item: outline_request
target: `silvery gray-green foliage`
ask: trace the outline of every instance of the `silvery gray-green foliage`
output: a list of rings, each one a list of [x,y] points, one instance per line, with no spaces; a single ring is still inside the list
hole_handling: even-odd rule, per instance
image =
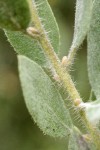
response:
[[[54,137],[63,137],[69,135],[70,135],[70,131],[72,130],[72,123],[68,110],[67,110],[63,101],[60,94],[59,93],[56,89],[52,82],[39,65],[29,59],[24,56],[19,56],[18,59],[19,68],[21,84],[22,86],[23,92],[25,99],[26,105],[32,117],[44,133]]]
[[[14,48],[15,51],[19,54],[27,56],[27,57],[36,62],[42,66],[44,66],[44,67],[48,65],[47,60],[46,62],[46,58],[40,46],[37,41],[37,40],[32,41],[34,40],[30,37],[29,37],[26,35],[20,32],[18,32],[6,31],[6,35],[7,35],[9,41]]]
[[[17,53],[20,54],[24,55],[35,61],[42,66],[44,66],[44,67],[48,65],[47,60],[40,45],[37,40],[34,40],[24,34],[25,33],[19,32],[7,31],[6,34],[11,44],[14,48]],[[49,40],[53,47],[56,53],[58,53],[59,49],[60,42],[59,41],[59,31],[58,26],[52,12],[50,7],[47,1],[48,0],[33,0],[33,2],[36,2],[36,5],[39,16],[42,23],[44,27],[46,33],[47,33]],[[34,28],[34,21],[31,21],[30,23]]]
[[[93,9],[93,13],[91,21],[91,24],[88,36],[88,66],[89,80],[92,87],[92,91],[93,90],[95,94],[97,99],[99,100],[100,98],[100,2],[99,0],[95,0]]]
[[[73,39],[72,48],[79,48],[79,47],[82,43],[89,29],[90,23],[92,12],[93,3],[92,0],[77,0],[76,3],[76,7],[75,22],[74,36]]]
[[[69,136],[69,145],[68,150],[77,150],[81,149],[84,150],[88,150],[88,143],[89,142],[85,141],[86,146],[85,147],[81,145],[79,146],[77,140],[80,136],[74,132],[74,127],[75,123],[74,123],[70,113],[70,108],[66,107],[67,105],[71,105],[70,101],[66,104],[59,91],[53,82],[48,75],[44,72],[43,68],[48,62],[46,55],[43,53],[43,49],[37,39],[32,39],[29,35],[25,35],[28,26],[34,27],[34,16],[32,13],[32,7],[30,3],[36,6],[36,9],[38,13],[38,16],[44,29],[50,43],[54,49],[55,52],[57,53],[59,49],[59,30],[52,12],[47,0],[35,0],[31,1],[25,0],[23,3],[23,0],[13,1],[14,0],[9,0],[9,2],[4,1],[0,1],[0,21],[1,19],[0,26],[6,30],[6,34],[11,44],[14,48],[17,53],[22,55],[18,55],[18,61],[19,75],[21,83],[23,93],[25,100],[26,105],[32,117],[37,124],[44,133],[54,137],[64,137]],[[98,122],[100,116],[94,112],[98,110],[98,114],[99,112],[100,84],[99,86],[100,80],[100,65],[99,61],[100,57],[99,58],[100,38],[100,1],[98,0],[92,1],[94,0],[77,0],[76,5],[75,28],[73,41],[72,48],[78,48],[82,43],[86,35],[88,34],[88,65],[89,79],[93,90],[95,94],[98,101],[84,105],[86,107],[86,111],[88,119],[92,122],[96,120]],[[73,115],[77,120],[78,124],[80,120],[79,117],[74,114],[75,110],[78,114],[79,107],[78,109],[76,105],[76,109],[72,111]],[[9,16],[8,9],[5,8],[9,5],[10,18]],[[96,149],[91,146],[91,150],[98,150]],[[25,14],[21,13],[25,11]],[[74,108],[72,104],[72,109]]]
[[[95,100],[97,101],[86,103],[85,106],[86,104],[85,108],[86,107],[87,116],[92,123],[92,124],[96,125],[97,124],[98,126],[100,119],[100,100]]]
[[[100,52],[99,54],[100,46],[100,8],[99,10],[100,5],[100,1],[96,0],[84,1],[86,0],[77,0],[76,9],[75,25],[74,36],[72,46],[72,48],[77,48],[80,46],[84,39],[87,34],[88,34],[88,66],[89,80],[91,84],[93,90],[98,100],[95,102],[88,103],[83,106],[87,108],[86,109],[87,116],[90,121],[91,122],[96,125],[99,122],[100,118],[100,107],[99,103],[100,95],[100,59],[99,60]]]
[[[91,121],[95,124],[98,124],[100,120],[100,1],[96,0],[94,2],[93,12],[91,22],[90,29],[88,35],[88,68],[89,80],[92,88],[92,92],[93,91],[95,95],[97,100],[96,101],[91,103],[88,105],[87,106],[87,114],[90,120]]]

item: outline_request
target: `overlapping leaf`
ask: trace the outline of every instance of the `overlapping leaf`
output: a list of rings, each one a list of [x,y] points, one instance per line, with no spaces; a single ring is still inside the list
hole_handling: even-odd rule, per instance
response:
[[[96,101],[88,103],[85,104],[87,116],[91,123],[95,125],[97,125],[100,121],[100,100],[96,100]]]
[[[40,66],[26,57],[24,56],[19,56],[18,59],[19,68],[19,72],[22,88],[26,104],[27,107],[32,117],[44,133],[54,137],[63,137],[68,135],[69,134],[72,127],[72,124],[70,116],[68,110],[67,110],[63,101],[59,93],[56,89],[55,87],[48,76],[45,73]]]
[[[93,9],[93,13],[91,21],[90,31],[88,35],[88,68],[89,80],[92,87],[92,91],[93,90],[95,94],[97,99],[100,99],[100,2],[99,0],[95,0]]]
[[[14,48],[17,53],[23,55],[27,56],[28,57],[36,62],[42,66],[47,66],[47,63],[46,58],[43,52],[43,51],[40,46],[38,42],[39,41],[34,40],[26,35],[22,34],[24,33],[18,32],[13,32],[9,31],[11,32],[6,32],[6,34],[8,38],[9,41]]]
[[[29,25],[31,18],[31,11],[30,2],[31,4],[30,0],[0,0],[0,27],[12,30],[19,30],[24,29]]]
[[[78,48],[82,43],[89,29],[91,16],[92,14],[92,8],[93,4],[92,0],[77,0],[76,4],[76,8],[75,21],[74,37],[73,39],[72,48]]]

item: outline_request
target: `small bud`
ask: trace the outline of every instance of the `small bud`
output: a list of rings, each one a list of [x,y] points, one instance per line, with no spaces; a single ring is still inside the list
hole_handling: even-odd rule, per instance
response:
[[[76,99],[74,102],[75,106],[79,106],[81,104],[81,100],[80,99]]]
[[[28,34],[32,36],[35,35],[39,35],[40,34],[38,30],[36,28],[32,27],[28,27],[26,30]]]
[[[55,81],[59,82],[60,80],[58,75],[56,73],[53,78]]]
[[[91,141],[91,138],[89,134],[84,134],[86,135],[82,135],[85,140],[87,141]]]
[[[66,67],[67,65],[68,60],[67,56],[64,56],[62,59],[62,64],[61,62],[62,66]]]

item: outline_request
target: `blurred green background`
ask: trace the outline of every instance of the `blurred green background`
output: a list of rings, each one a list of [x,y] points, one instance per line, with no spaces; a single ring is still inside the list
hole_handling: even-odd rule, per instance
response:
[[[66,139],[54,139],[48,136],[45,136],[34,123],[26,108],[23,97],[21,89],[18,75],[16,54],[15,52],[8,42],[2,30],[0,30],[0,150],[67,150],[67,144]],[[59,56],[61,59],[63,55],[67,55],[72,41],[74,25],[75,2],[75,1],[76,0],[49,0],[49,2],[52,8],[58,23],[61,35],[61,46],[59,54]],[[82,97],[85,102],[89,99],[90,91],[91,90],[89,85],[87,71],[87,54],[86,41],[84,41],[84,43],[80,48],[77,55],[75,60],[75,64],[73,66],[71,74],[72,74],[72,77],[75,82],[76,86]]]

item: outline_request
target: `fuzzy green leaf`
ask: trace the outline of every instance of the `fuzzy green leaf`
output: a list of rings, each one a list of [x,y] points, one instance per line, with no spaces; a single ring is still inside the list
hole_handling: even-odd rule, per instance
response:
[[[97,125],[99,123],[100,119],[100,101],[98,100],[97,100],[93,102],[85,103],[84,105],[86,109],[86,113],[88,118],[92,124]]]
[[[32,117],[44,133],[54,137],[63,137],[69,135],[72,127],[72,124],[70,116],[68,110],[67,110],[63,101],[59,93],[56,89],[49,77],[48,77],[40,66],[31,60],[24,56],[18,56],[19,71],[20,77],[23,93],[25,99],[26,105]]]
[[[72,46],[72,48],[78,48],[82,43],[89,29],[91,16],[92,14],[92,8],[93,4],[92,0],[77,0],[76,4],[76,8],[75,23],[74,36]]]
[[[93,13],[91,21],[90,31],[88,35],[88,68],[89,80],[92,87],[92,91],[93,90],[95,94],[97,99],[100,99],[100,2],[99,0],[95,0],[93,9]]]
[[[15,51],[19,54],[24,55],[28,57],[39,64],[40,65],[45,67],[47,66],[47,62],[44,54],[43,51],[37,41],[32,39],[32,38],[28,36],[23,34],[24,33],[18,32],[12,32],[14,31],[7,32],[6,30],[6,34],[7,36],[9,41],[14,48]]]
[[[43,66],[47,65],[46,63],[46,59],[43,53],[43,51],[41,47],[38,42],[39,41],[33,40],[29,37],[20,32],[13,32],[9,31],[11,32],[6,32],[6,34],[11,44],[14,48],[18,54],[24,55],[35,61]],[[46,32],[50,32],[48,34],[49,40],[51,43],[56,53],[57,51],[58,53],[59,47],[59,32],[58,27],[52,12],[50,7],[47,1],[48,0],[41,1],[43,0],[36,0],[38,14],[39,14],[39,18],[41,18],[41,21],[44,27]],[[34,22],[34,19],[33,20]]]
[[[19,30],[24,29],[28,26],[31,19],[30,3],[30,0],[0,0],[0,27],[12,30]]]

